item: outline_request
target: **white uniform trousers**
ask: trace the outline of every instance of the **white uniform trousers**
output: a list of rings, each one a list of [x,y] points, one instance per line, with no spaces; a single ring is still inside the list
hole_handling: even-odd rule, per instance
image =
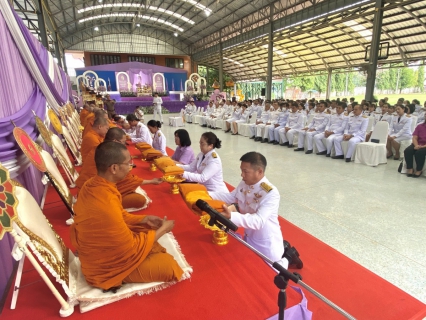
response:
[[[155,121],[157,113],[159,114],[159,117],[162,124],[163,122],[163,117],[161,109],[161,106],[154,106],[153,113],[153,118]]]
[[[274,127],[276,126],[274,125],[270,125],[272,126],[268,126],[268,135],[269,141],[275,141],[279,142],[280,141],[279,130],[280,129],[285,127],[283,126]]]
[[[352,156],[356,148],[356,145],[365,140],[364,138],[358,137],[352,137],[348,142],[348,149],[345,158],[352,158]],[[343,135],[340,135],[334,139],[334,144],[336,155],[336,156],[343,155],[342,145],[341,144],[343,140]]]
[[[249,138],[253,137],[254,135],[255,137],[256,128],[256,124],[250,124],[249,127]]]
[[[316,131],[308,132],[310,131],[301,130],[299,131],[298,148],[304,148],[305,137],[306,137],[307,143],[307,150],[313,150],[313,137],[321,132]]]
[[[297,134],[298,132],[298,130],[296,129],[291,129],[287,132],[285,132],[285,128],[283,128],[279,130],[279,134],[281,142],[282,143],[289,142],[290,145],[292,145],[294,140],[294,134]]]
[[[199,120],[199,124],[202,126],[207,124],[207,118],[209,117],[205,116],[202,116]]]
[[[256,127],[256,137],[258,137],[263,138],[265,130],[266,124],[258,124]]]
[[[320,152],[327,151],[327,154],[331,154],[331,152],[333,145],[334,139],[339,136],[341,136],[341,134],[333,134],[326,138],[326,143],[325,147],[324,144],[322,140],[325,138],[325,134],[323,133],[321,133],[314,136],[314,140],[317,147],[319,153]]]

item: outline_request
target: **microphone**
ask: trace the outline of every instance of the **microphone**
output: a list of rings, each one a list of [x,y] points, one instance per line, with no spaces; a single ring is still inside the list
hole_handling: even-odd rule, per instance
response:
[[[235,232],[236,230],[237,232],[238,228],[232,221],[225,217],[216,210],[214,209],[206,202],[204,200],[198,199],[196,202],[196,206],[203,211],[207,212],[211,217],[209,224],[211,227],[215,222],[216,220],[222,224],[222,225],[231,230]]]

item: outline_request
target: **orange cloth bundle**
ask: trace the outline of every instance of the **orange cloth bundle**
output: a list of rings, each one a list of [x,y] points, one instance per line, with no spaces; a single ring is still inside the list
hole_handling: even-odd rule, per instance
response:
[[[163,156],[162,152],[157,150],[153,148],[147,150],[144,150],[142,153],[142,157],[148,161],[153,160],[159,157],[161,157]]]
[[[172,166],[176,166],[174,161],[169,157],[162,157],[154,160],[154,164],[162,171],[167,167]]]
[[[169,176],[174,175],[176,176],[181,175],[185,172],[184,171],[181,167],[175,166],[169,166],[161,170],[164,174],[164,176]]]
[[[145,150],[151,149],[153,147],[149,144],[144,142],[139,142],[141,143],[136,143],[135,147],[140,150],[141,150],[141,152]]]
[[[184,200],[187,205],[194,213],[198,215],[202,215],[207,214],[201,210],[195,205],[196,201],[200,199],[206,201],[211,207],[220,212],[224,211],[223,210],[222,206],[225,202],[218,200],[213,200],[209,194],[205,186],[198,184],[180,184],[179,186],[180,192]]]

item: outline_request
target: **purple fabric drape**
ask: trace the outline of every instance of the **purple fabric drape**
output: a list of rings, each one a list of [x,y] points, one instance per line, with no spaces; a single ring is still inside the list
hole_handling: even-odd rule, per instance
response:
[[[40,54],[38,54],[37,49],[32,40],[33,35],[32,35],[16,12],[13,10],[16,20],[24,37],[36,63],[39,67],[42,75],[49,89],[52,93],[55,99],[59,105],[63,105],[66,101],[62,99],[61,95],[56,89],[53,83],[48,74],[47,67],[43,62]],[[47,52],[45,49],[41,48],[41,52],[39,53]]]
[[[7,27],[6,23],[2,14],[0,12],[0,98],[0,118],[10,116],[16,112],[26,103],[33,92],[35,84],[30,73],[21,57],[18,49]],[[2,129],[0,133],[4,132]]]

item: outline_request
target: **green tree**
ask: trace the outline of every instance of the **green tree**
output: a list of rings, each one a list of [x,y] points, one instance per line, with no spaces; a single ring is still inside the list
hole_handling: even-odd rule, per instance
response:
[[[348,75],[348,83],[347,88],[348,92],[346,93],[353,93],[355,88],[355,81],[356,72],[349,72]]]
[[[418,70],[417,75],[417,81],[416,86],[419,88],[420,92],[424,92],[424,82],[425,76],[424,69],[424,65],[421,65]]]
[[[313,89],[314,85],[314,77],[312,76],[302,76],[300,77],[292,78],[292,85],[295,87],[299,87],[302,91],[303,92],[308,90]]]
[[[337,94],[344,91],[345,89],[345,84],[346,78],[345,74],[341,73],[335,73],[333,77],[334,79],[334,86],[333,91],[336,91],[336,95]],[[333,80],[332,83],[333,85]]]
[[[400,80],[400,86],[399,86],[401,90],[406,88],[410,88],[415,87],[416,83],[416,78],[415,78],[413,69],[406,67],[401,69]]]
[[[398,69],[392,68],[390,69],[389,70],[389,90],[395,91],[397,90],[398,74]]]
[[[317,75],[314,77],[314,81],[313,88],[319,92],[320,94],[326,92],[327,88],[328,75]]]

